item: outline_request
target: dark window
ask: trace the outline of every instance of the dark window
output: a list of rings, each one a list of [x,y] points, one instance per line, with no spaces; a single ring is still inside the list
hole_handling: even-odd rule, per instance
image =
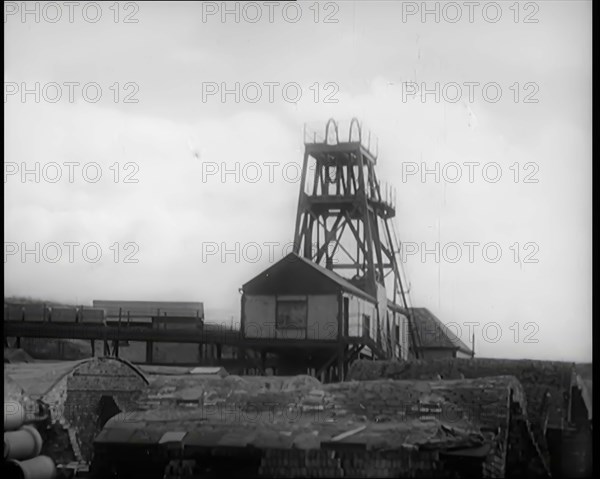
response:
[[[307,300],[282,300],[277,302],[276,319],[276,327],[279,329],[306,329],[307,325]]]

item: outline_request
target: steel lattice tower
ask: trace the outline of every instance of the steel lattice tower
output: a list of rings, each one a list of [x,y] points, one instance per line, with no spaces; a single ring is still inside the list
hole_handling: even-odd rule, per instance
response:
[[[393,303],[393,310],[408,317],[408,327],[412,343],[412,353],[416,355],[418,343],[403,282],[401,264],[397,258],[398,244],[392,219],[395,215],[395,190],[377,179],[375,168],[377,161],[378,143],[374,136],[363,131],[357,119],[351,120],[346,136],[341,137],[338,123],[330,118],[325,127],[324,137],[305,127],[304,134],[305,149],[294,236],[294,252],[349,279],[363,290],[379,300],[387,298]]]

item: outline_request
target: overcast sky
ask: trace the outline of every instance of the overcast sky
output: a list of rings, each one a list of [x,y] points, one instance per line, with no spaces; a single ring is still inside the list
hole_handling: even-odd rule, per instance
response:
[[[406,250],[405,266],[413,305],[427,307],[445,322],[460,325],[463,341],[470,342],[467,323],[475,321],[476,353],[480,356],[591,361],[591,1],[502,2],[471,13],[462,1],[422,18],[421,2],[345,2],[238,5],[238,12],[221,17],[222,2],[186,3],[169,2],[102,4],[100,12],[82,3],[71,12],[62,2],[49,7],[31,2],[23,18],[21,1],[5,5],[5,294],[84,304],[99,299],[204,301],[208,321],[239,320],[240,286],[289,251],[296,213],[304,122],[323,125],[330,116],[346,122],[357,116],[379,139],[378,176],[396,188],[397,214],[394,223]],[[424,166],[434,172],[437,164],[441,176],[421,175]],[[422,88],[433,90],[438,82],[440,95],[422,95]],[[23,246],[33,251],[37,241],[40,253],[21,256]],[[240,94],[220,95],[223,87],[233,91],[238,81]],[[439,244],[440,256],[422,254],[424,248],[434,251]],[[474,242],[473,261],[469,262],[469,243]]]

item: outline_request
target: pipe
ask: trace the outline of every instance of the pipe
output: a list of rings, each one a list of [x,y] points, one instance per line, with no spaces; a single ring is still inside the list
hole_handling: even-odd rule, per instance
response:
[[[4,470],[8,477],[12,479],[54,479],[57,475],[57,470],[54,462],[49,456],[38,456],[34,458],[22,461],[19,461],[12,459],[5,462]]]
[[[4,449],[5,459],[15,459],[19,460],[32,458],[40,454],[42,447],[42,439],[38,431],[32,426],[26,425],[17,431],[4,432]]]
[[[16,401],[4,401],[4,431],[9,431],[18,430],[25,422],[25,410],[22,404]]]

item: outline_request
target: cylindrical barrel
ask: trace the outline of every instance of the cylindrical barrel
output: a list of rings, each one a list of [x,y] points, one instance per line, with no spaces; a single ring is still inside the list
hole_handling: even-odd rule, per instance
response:
[[[26,425],[16,431],[4,432],[4,449],[5,459],[15,459],[19,460],[32,458],[40,454],[42,447],[42,439],[38,431],[32,426]]]
[[[10,479],[54,479],[57,475],[57,470],[54,462],[49,456],[38,456],[34,458],[22,461],[18,461],[13,459],[6,461],[5,466],[5,471]]]
[[[23,406],[20,402],[16,401],[4,401],[4,431],[11,431],[19,429],[23,425],[25,421],[25,410]]]

